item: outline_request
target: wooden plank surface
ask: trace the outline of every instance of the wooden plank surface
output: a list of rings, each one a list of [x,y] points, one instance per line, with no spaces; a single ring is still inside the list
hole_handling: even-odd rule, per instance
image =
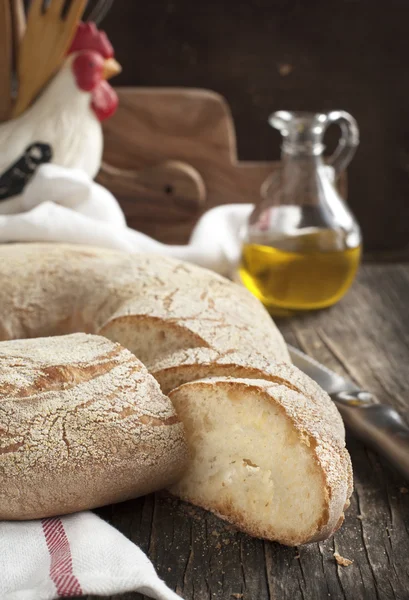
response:
[[[228,599],[259,600],[319,600],[328,598],[346,600],[408,600],[409,593],[409,485],[387,467],[379,457],[351,438],[346,441],[353,460],[355,488],[344,526],[328,541],[297,548],[288,548],[248,537],[208,513],[161,493],[99,510],[100,514],[148,553],[160,576],[186,600]],[[409,316],[409,265],[371,265],[362,268],[358,279],[347,297],[333,309],[278,322],[287,340],[297,345],[341,374],[350,375],[359,383],[377,394],[382,401],[393,404],[409,420]],[[347,567],[338,566],[333,557],[334,551],[355,562]],[[131,593],[111,598],[117,600],[140,600],[141,596]]]

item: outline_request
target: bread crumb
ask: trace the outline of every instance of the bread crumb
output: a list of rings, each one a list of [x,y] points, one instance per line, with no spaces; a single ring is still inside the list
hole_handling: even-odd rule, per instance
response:
[[[218,542],[215,547],[216,547],[217,550],[220,550],[221,548],[222,547],[220,542]]]
[[[300,559],[300,554],[298,553],[293,557],[296,559]]]
[[[338,565],[346,567],[352,564],[353,562],[354,561],[341,556],[338,552],[334,552],[333,556],[338,564]]]
[[[363,520],[365,517],[366,516],[362,514],[358,514],[357,517],[357,519]]]
[[[400,491],[402,494],[406,494],[409,493],[409,489],[405,487],[401,487],[400,490]]]
[[[233,593],[232,592],[231,597],[235,598],[239,600],[239,599],[243,598],[243,593]]]

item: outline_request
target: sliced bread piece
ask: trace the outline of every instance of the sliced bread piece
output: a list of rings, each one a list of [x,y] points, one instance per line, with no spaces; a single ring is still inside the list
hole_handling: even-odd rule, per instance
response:
[[[162,390],[165,394],[185,383],[211,377],[226,377],[246,379],[261,379],[280,384],[290,389],[305,395],[322,413],[322,419],[327,419],[341,440],[345,437],[345,431],[342,419],[334,403],[323,389],[314,381],[292,364],[281,362],[272,362],[266,359],[262,354],[252,351],[243,350],[225,353],[220,353],[209,348],[192,348],[187,350],[181,350],[147,365],[150,372],[160,384]]]
[[[306,396],[283,385],[256,379],[233,379],[222,377],[205,379],[184,384],[172,391],[170,397],[184,425],[192,460],[182,479],[170,488],[171,492],[183,499],[212,511],[251,535],[292,545],[325,539],[341,525],[352,489],[352,472],[350,459],[345,447],[343,434],[337,426],[333,426],[330,414],[325,414],[325,408],[316,405]]]

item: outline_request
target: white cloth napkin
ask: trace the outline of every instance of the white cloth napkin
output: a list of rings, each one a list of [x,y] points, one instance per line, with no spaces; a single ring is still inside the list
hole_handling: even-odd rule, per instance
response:
[[[180,596],[173,592],[158,577],[151,562],[140,549],[115,529],[91,512],[84,512],[69,516],[24,522],[0,522],[0,600],[50,600],[61,597],[75,597],[90,594],[102,596],[132,591],[136,591],[159,600],[180,600]]]
[[[240,231],[252,209],[252,204],[233,204],[216,207],[203,215],[197,224],[187,245],[177,246],[163,244],[137,231],[126,227],[124,215],[117,201],[109,191],[93,181],[82,171],[70,169],[51,164],[41,165],[22,195],[0,202],[0,242],[34,242],[43,241],[72,243],[98,246],[132,252],[152,252],[188,261],[213,270],[224,275],[228,275],[240,256]]]
[[[152,252],[182,259],[210,268],[226,275],[238,259],[240,251],[239,232],[253,205],[226,205],[209,211],[200,219],[187,246],[171,246],[160,243],[141,233],[126,227],[125,218],[116,200],[109,191],[94,182],[85,173],[49,164],[40,167],[22,195],[0,202],[0,242],[27,242],[42,241],[86,244],[134,252]],[[90,594],[107,595],[131,591],[137,591],[160,600],[173,600],[180,598],[157,577],[152,564],[141,550],[112,527],[91,512],[84,512],[79,514],[28,522],[0,522],[0,600],[50,600],[56,598]]]

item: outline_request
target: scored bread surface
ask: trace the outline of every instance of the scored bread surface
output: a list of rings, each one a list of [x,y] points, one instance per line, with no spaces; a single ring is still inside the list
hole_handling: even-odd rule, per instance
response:
[[[103,337],[79,333],[66,336],[0,342],[0,519],[29,519],[68,513],[142,495],[173,482],[183,471],[187,457],[183,428],[169,399],[161,393],[159,386],[140,361],[127,350]]]
[[[101,334],[128,347],[144,364],[152,351],[147,335],[133,335],[132,328],[139,332],[147,331],[171,350],[194,347],[209,347],[220,351],[263,348],[268,357],[289,362],[288,351],[281,335],[261,303],[245,289],[210,271],[182,262],[158,256],[139,254],[134,255],[102,249],[54,244],[11,244],[0,246],[0,340],[63,334],[78,331]]]
[[[263,398],[269,408],[266,413],[268,420],[273,414],[285,415],[298,443],[308,448],[307,459],[312,457],[319,477],[322,508],[320,518],[300,535],[281,532],[278,538],[267,518],[262,528],[232,505],[222,510],[216,501],[200,497],[187,485],[188,494],[178,484],[171,489],[182,497],[216,512],[249,533],[289,543],[322,539],[340,526],[352,487],[352,471],[344,440],[344,427],[339,413],[325,392],[292,365],[283,338],[261,303],[243,288],[207,270],[175,260],[152,255],[133,255],[104,249],[58,244],[8,244],[0,247],[0,340],[70,334],[81,331],[102,336],[125,347],[145,365],[177,405],[176,399],[202,394],[203,385],[209,394],[225,394],[223,386],[237,386],[239,397]],[[150,427],[149,439],[138,439],[138,449],[128,439],[124,447],[135,452],[148,475],[136,492],[128,490],[129,476],[127,460],[123,485],[113,477],[104,497],[103,485],[94,493],[106,502],[114,501],[115,493],[137,495],[150,481],[152,489],[167,485],[162,475],[168,468],[173,474],[183,469],[185,457],[180,424],[172,421],[174,414],[164,417],[166,425],[155,427],[154,421],[140,422],[140,413],[132,415],[125,411],[124,415],[133,425]],[[121,443],[110,425],[115,423],[119,412],[109,407],[106,389],[96,389],[89,399],[101,392],[106,404],[99,413],[78,410],[72,395],[67,405],[84,416],[83,425],[98,423],[108,446],[104,452],[95,435],[81,446],[80,433],[62,427],[64,420],[58,416],[48,435],[51,440],[57,440],[63,457],[53,456],[63,473],[62,459],[77,460],[82,449],[107,466],[107,456],[120,453]],[[48,397],[55,393],[48,387],[51,381],[62,380],[67,373],[77,387],[94,385],[93,356],[88,359],[90,369],[70,369],[78,359],[74,348],[72,356],[67,355],[67,372],[59,359],[58,370],[47,371],[47,365],[53,367],[52,353],[42,355],[44,375],[32,383],[28,371],[14,389],[32,390],[33,384]],[[25,437],[13,437],[10,445],[3,434],[0,438],[0,477],[15,475],[13,498],[20,498],[19,482],[26,481],[27,447],[19,444]],[[10,415],[25,404],[3,394],[0,388],[0,432],[9,427]],[[120,388],[131,376],[129,367],[123,366],[116,384]],[[144,398],[158,398],[159,390],[144,382]],[[83,492],[73,483],[75,499],[68,501],[67,509],[83,500]],[[44,437],[45,448],[36,447],[41,468],[49,451]],[[83,471],[91,482],[97,482],[99,467],[95,471]],[[178,449],[167,461],[170,438]],[[47,402],[43,400],[37,405],[40,413],[49,409]],[[158,476],[145,465],[157,462]],[[249,411],[249,426],[253,436],[255,424]],[[178,416],[189,423],[189,409]],[[154,409],[149,415],[162,421]],[[108,374],[95,376],[101,382]],[[31,434],[41,437],[40,428]],[[96,369],[105,369],[103,360]],[[9,413],[4,412],[6,399]]]

